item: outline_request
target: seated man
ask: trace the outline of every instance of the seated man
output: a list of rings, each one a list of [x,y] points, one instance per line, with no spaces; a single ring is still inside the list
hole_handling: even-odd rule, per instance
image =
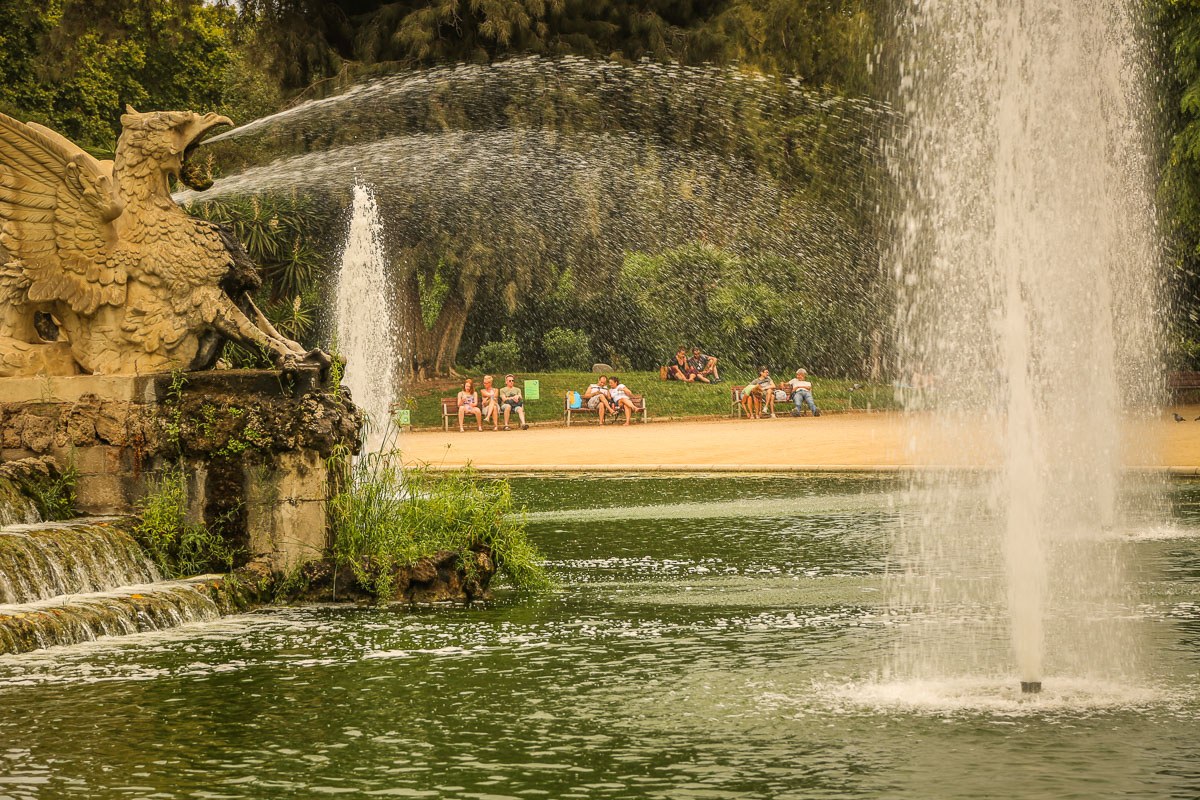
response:
[[[763,365],[759,370],[759,377],[744,387],[742,400],[743,406],[752,418],[757,419],[761,418],[764,407],[773,419],[776,416],[774,412],[775,392],[776,386],[769,375],[769,369]]]
[[[693,348],[692,355],[689,363],[696,372],[699,379],[703,380],[705,375],[712,375],[711,383],[718,383],[722,381],[717,370],[717,363],[718,359],[709,355],[703,354],[699,348]]]
[[[706,378],[699,376],[688,360],[685,349],[681,347],[667,366],[667,372],[668,380],[675,380],[689,382],[699,381],[706,383],[711,382]]]
[[[515,408],[520,419],[522,429],[525,430],[529,427],[526,421],[523,405],[523,399],[521,391],[514,386],[515,378],[511,373],[505,376],[505,386],[499,389],[500,399],[504,414],[504,431],[510,430],[509,421],[511,411]]]
[[[785,384],[791,389],[794,408],[791,412],[792,416],[800,416],[803,412],[803,405],[807,404],[814,417],[822,415],[820,411],[816,408],[812,394],[812,386],[806,377],[806,372],[803,368],[796,370],[796,378]]]
[[[594,384],[589,385],[582,398],[586,403],[588,409],[597,410],[600,424],[604,423],[606,413],[611,414],[615,411],[609,397],[608,377],[601,375]]]

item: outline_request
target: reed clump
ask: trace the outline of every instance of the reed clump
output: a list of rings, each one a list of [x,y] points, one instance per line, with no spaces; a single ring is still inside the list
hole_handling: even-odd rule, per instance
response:
[[[457,567],[471,577],[475,568],[474,552],[488,552],[499,572],[517,588],[533,590],[548,588],[550,582],[537,549],[528,541],[523,515],[514,509],[510,486],[506,480],[481,480],[469,467],[444,473],[421,466],[401,468],[398,451],[368,453],[350,463],[343,456],[343,486],[330,498],[329,509],[333,539],[332,554],[337,565],[350,565],[357,580],[379,598],[387,598],[393,589],[392,583],[397,570],[446,550],[459,553]]]

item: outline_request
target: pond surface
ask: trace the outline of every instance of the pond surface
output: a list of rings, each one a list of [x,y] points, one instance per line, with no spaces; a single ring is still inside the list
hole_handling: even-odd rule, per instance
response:
[[[889,682],[882,676],[900,629],[920,622],[887,612],[883,596],[887,533],[903,510],[905,493],[887,479],[843,476],[514,480],[515,494],[528,506],[531,535],[548,557],[561,589],[535,600],[505,592],[488,608],[418,611],[324,607],[268,610],[169,632],[0,659],[0,798],[303,798],[328,796],[466,798],[985,798],[1196,797],[1200,780],[1200,483],[1171,484],[1169,522],[1124,532],[1139,582],[1139,606],[1130,612],[1149,644],[1145,679],[1136,685],[1103,685],[1064,675],[1033,701],[987,679]]]

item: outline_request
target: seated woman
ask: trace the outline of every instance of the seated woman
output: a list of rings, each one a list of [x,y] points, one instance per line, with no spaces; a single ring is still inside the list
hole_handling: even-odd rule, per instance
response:
[[[493,424],[493,430],[498,430],[499,422],[499,391],[493,385],[493,375],[485,375],[483,379],[483,386],[480,391],[483,414],[482,421],[486,422],[491,417]]]
[[[701,382],[710,383],[708,379],[700,375],[688,360],[685,348],[680,348],[671,362],[667,364],[668,372],[668,379],[689,382],[695,382],[698,378]]]
[[[625,411],[625,420],[624,425],[629,426],[632,413],[636,410],[631,398],[631,393],[626,385],[620,382],[618,378],[614,376],[609,378],[609,396],[615,412],[623,408]]]
[[[775,417],[774,409],[776,385],[770,377],[768,367],[762,366],[759,370],[759,377],[743,388],[742,404],[750,417],[754,419],[761,419],[764,408],[772,418]]]
[[[473,388],[473,381],[469,378],[465,380],[463,390],[457,394],[458,412],[458,420],[460,433],[464,430],[464,415],[473,413],[477,418],[478,430],[482,431],[482,420],[481,411],[478,404],[478,397]]]

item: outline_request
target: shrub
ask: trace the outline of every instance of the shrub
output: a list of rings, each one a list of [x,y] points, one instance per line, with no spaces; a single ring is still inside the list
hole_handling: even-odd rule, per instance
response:
[[[29,481],[27,488],[43,520],[48,521],[57,521],[70,519],[76,515],[76,487],[78,473],[73,456],[66,469],[46,477],[38,476]]]
[[[585,371],[589,369],[591,364],[591,349],[589,337],[584,332],[559,327],[555,327],[546,333],[542,341],[548,370],[568,370]]]
[[[475,370],[479,372],[504,374],[518,371],[521,365],[521,356],[517,342],[509,337],[499,341],[489,342],[480,347],[475,362]]]
[[[538,553],[527,539],[523,520],[514,516],[508,481],[479,481],[469,468],[443,473],[421,468],[400,469],[397,453],[376,453],[359,457],[350,468],[344,487],[330,499],[330,519],[334,537],[333,556],[337,564],[350,564],[358,581],[378,598],[385,599],[391,594],[394,569],[412,564],[443,549],[465,554],[478,545],[490,549],[499,572],[519,588],[536,589],[550,585]],[[460,557],[459,567],[470,571],[475,563]]]
[[[141,519],[133,532],[134,536],[147,551],[164,575],[175,578],[186,577],[215,571],[230,571],[239,552],[214,531],[201,524],[190,523],[187,518],[187,495],[186,476],[181,465],[173,465],[166,468],[160,478],[152,481],[150,493],[138,504]]]

